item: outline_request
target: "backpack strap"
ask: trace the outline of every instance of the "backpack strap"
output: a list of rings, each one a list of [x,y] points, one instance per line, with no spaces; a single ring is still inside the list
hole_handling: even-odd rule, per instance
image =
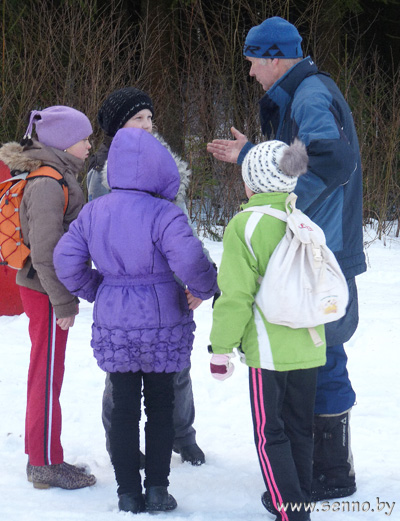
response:
[[[63,212],[65,216],[68,205],[69,199],[68,186],[62,174],[54,168],[49,166],[42,166],[36,170],[31,172],[26,176],[26,180],[42,177],[45,177],[55,179],[60,185],[63,191],[64,195],[65,202]]]
[[[309,333],[313,342],[316,347],[320,347],[320,346],[324,345],[324,342],[319,334],[316,329],[316,328],[313,327],[311,328],[312,327],[308,328]]]
[[[287,221],[287,214],[283,211],[277,209],[271,208],[271,205],[265,205],[261,206],[248,207],[240,212],[253,212],[259,214],[269,215],[285,222]],[[246,225],[245,232],[245,237],[246,243],[252,255],[256,259],[251,243],[251,238],[255,228],[262,216],[258,215],[259,216],[251,216],[248,221]]]
[[[241,211],[244,212],[256,212],[275,217],[285,222],[287,221],[287,213],[281,210],[280,210],[273,208],[269,205],[266,205],[262,206],[256,206],[247,208]]]
[[[278,219],[285,222],[287,221],[287,214],[283,211],[276,209],[272,208],[271,205],[266,205],[262,206],[256,206],[247,208],[241,211],[254,213],[247,222],[245,230],[245,240],[249,250],[253,257],[257,261],[256,256],[252,247],[251,240],[254,230],[261,218],[260,214],[269,215]],[[260,275],[257,283],[261,284],[263,278]]]

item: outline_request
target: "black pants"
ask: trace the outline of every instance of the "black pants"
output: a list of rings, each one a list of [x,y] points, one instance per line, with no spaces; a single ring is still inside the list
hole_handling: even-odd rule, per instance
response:
[[[118,486],[118,494],[128,493],[141,494],[142,490],[139,466],[140,461],[139,426],[141,410],[142,383],[143,389],[145,411],[147,418],[145,429],[146,462],[144,487],[155,486],[169,486],[168,478],[174,437],[173,416],[173,406],[174,400],[173,381],[175,373],[144,373],[140,371],[133,373],[110,373],[110,377],[113,388],[113,396],[114,406],[111,417],[110,444],[113,465]]]
[[[174,448],[180,449],[189,445],[196,443],[196,431],[193,425],[195,417],[195,411],[192,384],[190,372],[190,366],[175,374],[174,379],[174,413],[173,417],[175,433],[174,444]],[[102,403],[102,420],[105,431],[107,452],[111,455],[109,433],[111,426],[111,416],[113,407],[112,386],[109,373],[107,373]]]
[[[313,423],[317,373],[317,368],[282,372],[250,368],[249,372],[251,405],[254,429],[254,435],[261,469],[265,484],[275,507],[287,503],[305,503],[310,502],[312,475],[313,439]],[[301,520],[307,517],[305,510],[296,511],[289,508],[286,512],[281,513],[282,520]]]

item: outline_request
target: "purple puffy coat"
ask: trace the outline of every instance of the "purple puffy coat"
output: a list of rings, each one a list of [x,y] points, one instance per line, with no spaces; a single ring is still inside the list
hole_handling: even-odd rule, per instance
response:
[[[176,164],[169,152],[150,134],[140,129],[120,129],[113,140],[108,157],[108,182],[112,191],[86,205],[55,248],[54,263],[57,275],[70,292],[91,302],[95,300],[91,344],[99,366],[107,372],[124,372],[131,371],[178,372],[189,365],[195,327],[193,313],[189,310],[184,289],[176,280],[174,274],[185,284],[194,296],[207,300],[217,291],[216,270],[204,254],[199,240],[195,238],[182,210],[172,203],[179,187],[180,179]],[[98,270],[89,268],[87,261],[90,257]]]

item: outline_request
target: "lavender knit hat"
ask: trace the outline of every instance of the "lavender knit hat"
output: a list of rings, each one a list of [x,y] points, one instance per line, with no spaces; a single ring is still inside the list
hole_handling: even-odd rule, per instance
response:
[[[267,19],[259,25],[252,27],[248,33],[245,41],[243,54],[248,57],[263,58],[271,58],[290,59],[299,58],[303,56],[301,45],[302,38],[299,33],[296,27],[289,22],[279,17],[273,17]]]
[[[91,124],[86,115],[76,109],[66,106],[52,106],[42,110],[33,110],[30,115],[29,124],[24,137],[31,137],[33,125],[34,125],[39,142],[43,144],[60,150],[64,150],[80,141],[89,137],[93,132]]]
[[[277,140],[263,142],[251,148],[245,157],[242,166],[242,176],[245,183],[254,193],[273,192],[282,192],[291,193],[295,188],[298,177],[307,171],[308,161],[308,157],[305,145],[300,140],[296,139],[293,144],[289,146],[285,143]]]

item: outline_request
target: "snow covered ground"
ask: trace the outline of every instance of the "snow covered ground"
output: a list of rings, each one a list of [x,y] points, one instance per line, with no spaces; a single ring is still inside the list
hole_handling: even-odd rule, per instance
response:
[[[134,515],[118,511],[114,473],[106,451],[101,420],[101,400],[105,376],[95,363],[89,344],[92,306],[82,301],[81,311],[70,333],[67,351],[65,376],[62,394],[63,428],[62,436],[66,461],[72,463],[87,462],[98,481],[94,487],[75,491],[57,489],[37,490],[25,479],[24,424],[26,383],[29,355],[28,321],[25,315],[14,317],[0,317],[0,521],[109,521],[127,519],[150,519],[148,514]],[[349,370],[357,395],[357,404],[352,413],[352,441],[357,477],[358,492],[342,502],[318,503],[312,521],[336,521],[353,519],[363,521],[400,520],[400,362],[400,239],[389,238],[385,242],[375,239],[366,249],[369,271],[358,278],[360,309],[360,323],[357,333],[348,344]],[[158,514],[157,520],[224,521],[254,521],[274,519],[262,506],[260,498],[264,488],[253,442],[247,383],[247,368],[236,359],[234,376],[223,383],[215,380],[209,375],[207,346],[211,322],[211,304],[210,300],[195,311],[197,330],[192,362],[192,376],[196,406],[197,441],[206,453],[207,463],[200,467],[182,464],[178,455],[172,455],[170,482],[170,491],[178,500],[178,509],[172,513]],[[206,245],[218,265],[223,251],[221,243],[206,240]],[[365,234],[367,243],[374,238],[373,231]]]

